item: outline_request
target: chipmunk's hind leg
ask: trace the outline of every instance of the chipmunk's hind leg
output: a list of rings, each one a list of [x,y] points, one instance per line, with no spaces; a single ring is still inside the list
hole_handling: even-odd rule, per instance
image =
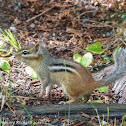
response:
[[[47,88],[48,90],[46,90],[46,92],[48,94],[50,89],[50,86],[48,85],[48,83],[41,83],[41,90],[39,94],[39,97],[41,97],[43,94],[45,90]],[[49,86],[49,87],[48,87]]]
[[[40,97],[42,96],[44,91],[43,86],[41,86],[41,90],[39,94],[39,98]]]

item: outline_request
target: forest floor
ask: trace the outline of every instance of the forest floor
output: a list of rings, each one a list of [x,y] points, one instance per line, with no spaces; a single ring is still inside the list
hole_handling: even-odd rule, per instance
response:
[[[115,49],[119,46],[125,47],[126,23],[126,16],[125,3],[116,1],[112,2],[111,0],[109,2],[100,0],[97,1],[93,0],[90,3],[90,0],[41,0],[24,0],[26,1],[18,0],[10,0],[12,1],[0,0],[0,29],[11,29],[17,40],[20,42],[21,46],[28,44],[35,44],[39,42],[39,41],[43,41],[45,46],[54,57],[58,58],[73,59],[73,55],[77,53],[83,55],[87,52],[86,47],[96,42],[100,42],[104,51],[102,54],[93,54],[94,60],[90,66],[102,65],[108,63],[113,64],[113,61],[107,60],[102,56],[114,57],[112,55]],[[62,88],[55,85],[51,91],[50,98],[45,101],[45,97],[39,98],[40,86],[42,85],[36,80],[35,80],[26,73],[25,69],[26,65],[15,59],[11,58],[7,60],[9,61],[11,68],[10,77],[7,72],[0,70],[3,75],[0,79],[0,83],[3,85],[9,85],[10,82],[12,86],[13,95],[13,99],[7,100],[2,110],[12,111],[12,115],[8,115],[0,114],[0,123],[6,126],[19,125],[23,126],[27,125],[31,125],[29,116],[16,115],[15,113],[17,108],[23,108],[17,99],[18,97],[26,108],[31,106],[53,105],[57,105],[61,101],[65,101],[69,98],[63,93]],[[62,117],[58,115],[30,115],[33,119],[35,125],[43,125],[44,126],[49,125],[60,126],[58,125],[65,126],[69,125],[72,126],[93,126],[91,125],[100,126],[97,116],[94,118],[88,118],[91,116],[84,113],[78,113],[78,117],[73,119],[66,115]],[[119,104],[122,97],[116,94],[114,94],[114,90],[112,86],[108,86],[108,93],[102,93],[97,90],[94,91],[90,98],[91,101],[96,100],[101,100],[107,104]],[[125,116],[118,118],[110,118],[108,125],[114,126],[115,122],[117,126],[121,124],[124,120]],[[122,105],[126,102],[121,102]],[[104,119],[104,123],[106,122]]]

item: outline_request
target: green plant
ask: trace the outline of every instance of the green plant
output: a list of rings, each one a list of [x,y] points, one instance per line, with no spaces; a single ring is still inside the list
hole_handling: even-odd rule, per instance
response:
[[[32,126],[34,126],[34,122],[33,119],[27,109],[19,99],[18,97],[17,99],[19,102],[23,107],[29,116],[32,123]]]
[[[101,56],[106,60],[113,61],[114,63],[114,59],[109,57],[109,55],[103,55],[105,56]]]
[[[74,61],[75,61],[81,64],[86,67],[87,67],[92,63],[93,57],[91,53],[86,53],[85,55],[81,56],[81,55],[77,53],[77,55],[76,53],[73,57]]]
[[[3,95],[8,96],[7,93],[9,93],[9,99],[10,101],[14,98],[12,97],[13,95],[11,82],[10,79],[11,81],[10,76],[10,64],[5,60],[1,60],[0,63],[0,68],[1,68],[6,71],[9,75],[9,92],[6,86],[2,85],[3,90],[2,94],[3,92]],[[6,99],[8,99],[7,96]],[[1,76],[2,76],[2,75],[1,74]]]
[[[21,49],[21,47],[19,43],[18,43],[13,35],[10,30],[5,30],[5,32],[1,30],[1,32],[4,38],[8,40],[12,46],[13,46],[17,49],[19,49],[17,50]],[[13,98],[12,95],[13,97],[12,88],[11,82],[10,79],[11,81],[10,76],[10,64],[5,60],[0,60],[0,68],[1,68],[7,72],[9,74],[9,98],[10,100]],[[26,111],[27,112],[29,116],[31,121],[32,121],[32,126],[34,126],[33,120],[31,116],[26,108],[18,98],[17,99]],[[32,69],[28,68],[26,69],[30,69],[31,75],[35,78],[37,78],[35,74],[35,73],[32,72]],[[3,93],[6,97],[6,93],[8,93],[8,92],[5,91],[7,91],[7,87],[5,88],[3,85],[3,89],[6,89],[4,90],[3,91]],[[4,42],[3,44],[0,49],[1,49],[0,51],[6,51],[4,50],[3,49],[6,45]],[[0,77],[2,77],[2,74],[0,74]],[[4,102],[5,104],[5,101]],[[3,104],[2,105],[3,107]]]
[[[1,83],[2,91],[2,98],[5,99],[1,101],[3,101],[1,106],[1,110],[6,100],[10,100],[10,102],[13,98],[13,95],[11,82],[10,73],[10,65],[6,60],[6,58],[2,59],[4,58],[0,59],[0,68],[1,68],[9,74],[9,91],[7,87],[8,86],[6,86]],[[4,31],[0,30],[0,31],[2,34],[4,38],[5,39],[9,41],[12,46],[11,45],[8,50],[5,49],[8,44],[4,42],[1,42],[0,49],[1,52],[4,52],[2,53],[0,53],[0,56],[4,56],[2,57],[8,56],[13,49],[12,47],[13,46],[17,49],[21,49],[21,47],[19,43],[18,43],[13,35],[10,30],[6,30]],[[2,74],[0,74],[0,77],[2,77]]]
[[[103,124],[100,117],[98,113],[98,111],[95,107],[92,102],[90,102],[94,109],[97,115],[100,126],[103,126]]]
[[[8,73],[10,73],[10,64],[5,60],[0,60],[0,68],[1,68],[7,72]]]
[[[13,46],[17,49],[20,50],[21,48],[20,44],[19,44],[15,38],[10,30],[5,30],[5,32],[1,30],[1,32],[4,38],[8,40],[12,46]],[[37,76],[37,75],[32,68],[28,66],[28,67],[25,68],[26,72],[32,77],[35,79],[39,78]],[[7,69],[8,71],[8,68],[9,64],[5,63],[2,69],[5,69],[3,70]],[[7,51],[2,49],[6,46],[6,45],[4,42],[3,45],[1,47],[1,51]]]
[[[77,55],[76,53],[73,57],[74,61],[75,61],[81,64],[86,67],[88,67],[91,63],[93,59],[93,55],[91,53],[87,53],[83,56],[81,56],[81,55],[77,53]],[[99,54],[103,53],[104,50],[101,48],[102,46],[100,42],[97,42],[93,44],[88,46],[87,48],[86,46],[86,50],[90,51],[94,53]]]
[[[12,46],[13,46],[17,49],[19,49],[17,50],[21,49],[21,47],[19,43],[18,43],[13,35],[10,30],[5,30],[5,32],[1,30],[1,32],[4,38],[8,40]],[[0,67],[4,70],[9,73],[9,81],[10,79],[10,67],[9,63],[5,60],[1,60],[0,63]],[[32,121],[32,126],[34,126],[34,123],[32,118],[30,114],[26,108],[18,98],[17,99],[19,102],[23,107],[26,111],[29,116],[31,121]],[[30,73],[31,76],[33,76],[33,78],[37,78],[37,76],[33,71],[32,69],[28,68],[26,68],[27,71],[31,71],[27,73]],[[13,94],[12,91],[12,86],[13,85],[9,84],[9,96],[11,99]]]
[[[102,44],[99,42],[95,42],[97,43],[92,44],[85,48],[87,49],[87,50],[97,54],[100,54],[104,52],[104,50],[102,48]]]
[[[2,125],[2,121],[0,117],[0,126]]]
[[[95,107],[92,102],[90,102],[94,109],[97,115],[100,126],[103,126],[104,118],[104,117],[103,115],[103,119],[101,119],[98,113],[98,111]],[[109,124],[109,108],[107,106],[107,124]]]
[[[108,112],[107,119],[107,124],[109,121],[109,108],[107,106],[107,114]]]
[[[1,107],[1,111],[4,105],[7,100],[11,101],[13,98],[12,87],[10,79],[10,67],[9,63],[5,60],[0,60],[0,68],[1,68],[9,74],[9,91],[7,87],[7,86],[1,83],[2,92],[1,95],[2,100]],[[0,79],[2,76],[2,74],[0,74]]]
[[[21,46],[20,45],[15,38],[10,30],[8,29],[9,30],[5,30],[5,32],[1,30],[0,31],[2,33],[3,37],[9,41],[11,45],[15,47],[15,48],[19,50],[20,48],[21,50]]]

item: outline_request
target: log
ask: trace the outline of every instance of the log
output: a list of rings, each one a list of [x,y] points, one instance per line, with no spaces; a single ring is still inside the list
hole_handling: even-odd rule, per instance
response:
[[[96,115],[96,113],[95,109],[99,110],[98,111],[98,114],[101,115],[106,115],[108,114],[107,109],[108,107],[109,109],[109,115],[120,116],[124,116],[126,113],[126,104],[107,104],[95,103],[93,104],[95,108],[94,110],[93,105],[92,107],[91,103],[82,103],[80,104],[76,103],[71,103],[73,104],[59,105],[46,105],[40,106],[26,107],[30,114],[33,115],[60,115],[62,116],[68,114],[78,114],[82,112],[90,115]],[[16,111],[16,115],[27,115],[26,111],[22,108],[18,108]],[[4,111],[1,111],[0,115],[10,115],[14,114],[10,111],[2,110]]]
[[[115,90],[114,93],[119,95],[120,96],[121,96],[126,99],[126,75],[123,76],[119,79],[112,83],[113,86]],[[112,72],[114,68],[114,65],[110,65],[112,66],[109,66],[103,69],[101,68],[99,68],[103,70],[99,71],[95,72],[97,71],[92,71],[95,73],[92,73],[93,76],[96,81],[100,80],[104,77]]]

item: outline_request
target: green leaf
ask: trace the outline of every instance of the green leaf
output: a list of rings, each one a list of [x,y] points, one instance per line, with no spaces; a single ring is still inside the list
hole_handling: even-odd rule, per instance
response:
[[[97,42],[85,48],[88,49],[86,50],[93,52],[94,53],[101,54],[104,50],[101,48],[102,46],[100,42]]]
[[[86,53],[82,58],[81,62],[80,62],[83,66],[87,67],[92,63],[93,57],[91,53]]]
[[[98,88],[97,87],[98,91],[103,92],[107,92],[108,90],[106,86],[102,87]]]
[[[29,75],[30,76],[34,78],[35,79],[39,78],[38,77],[37,75],[32,68],[28,66],[28,67],[25,68],[25,70]]]
[[[92,100],[94,101],[90,101],[93,103],[103,103],[103,100]],[[89,103],[89,102],[88,101],[88,103]]]
[[[76,55],[75,53],[73,57],[74,61],[75,61],[79,63],[81,62],[82,56],[81,55],[77,53]]]
[[[0,67],[7,72],[10,73],[10,65],[7,61],[1,60],[0,63]]]

